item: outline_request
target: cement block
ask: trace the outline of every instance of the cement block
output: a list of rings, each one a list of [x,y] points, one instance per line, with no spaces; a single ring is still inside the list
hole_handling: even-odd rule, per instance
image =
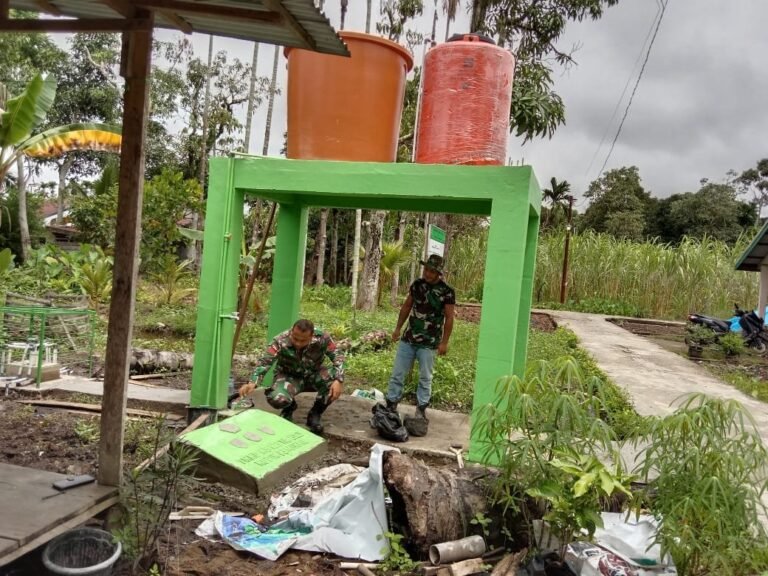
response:
[[[16,362],[11,362],[5,365],[5,374],[9,376],[21,375],[25,376],[29,375],[31,378],[35,378],[37,373],[37,365],[31,366],[31,373],[29,373],[29,363],[18,361]],[[56,380],[60,378],[60,365],[57,363],[43,363],[41,367],[41,382]]]
[[[186,434],[180,441],[199,449],[199,458],[196,474],[210,480],[233,486],[258,495],[281,483],[297,470],[326,452],[327,444],[322,438],[282,418],[276,414],[256,409],[250,409],[222,421]]]

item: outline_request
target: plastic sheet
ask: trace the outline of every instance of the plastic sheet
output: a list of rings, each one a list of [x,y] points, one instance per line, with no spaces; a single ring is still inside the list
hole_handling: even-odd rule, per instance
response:
[[[503,165],[506,159],[514,70],[514,56],[499,46],[479,41],[478,36],[466,35],[463,40],[444,43],[428,51],[425,58],[423,86],[415,148],[415,161],[419,163],[441,164]]]

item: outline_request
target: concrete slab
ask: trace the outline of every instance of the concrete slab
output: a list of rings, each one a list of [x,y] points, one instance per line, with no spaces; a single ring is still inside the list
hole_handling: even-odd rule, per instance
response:
[[[224,420],[185,434],[180,441],[200,450],[196,473],[210,480],[234,486],[258,495],[279,484],[300,468],[325,453],[328,444],[322,438],[290,422],[271,412],[255,409],[249,409]]]
[[[189,402],[189,391],[158,387],[147,387],[128,383],[128,398],[142,401],[175,404],[186,406]],[[87,394],[99,396],[103,396],[103,381],[75,376],[65,376],[59,379],[41,383],[39,390],[42,391],[56,389],[70,392]],[[27,390],[37,389],[32,386]]]
[[[764,442],[768,443],[768,405],[745,394],[709,374],[706,370],[689,360],[666,350],[648,339],[634,334],[608,321],[609,316],[561,311],[547,311],[559,325],[567,327],[577,335],[583,348],[593,356],[602,370],[618,385],[625,389],[633,399],[637,412],[643,415],[665,415],[673,412],[681,397],[693,393],[703,393],[715,397],[737,400],[745,406],[755,419],[758,431]]]

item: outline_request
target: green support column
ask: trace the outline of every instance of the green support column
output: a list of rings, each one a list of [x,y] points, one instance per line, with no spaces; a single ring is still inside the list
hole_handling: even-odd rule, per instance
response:
[[[236,160],[230,158],[211,158],[203,247],[202,266],[198,299],[198,315],[196,327],[195,349],[190,406],[194,408],[226,409],[228,379],[231,366],[232,344],[237,307],[237,291],[239,276],[239,266],[243,224],[243,193],[233,189],[233,174]]]
[[[307,233],[308,208],[302,204],[280,203],[277,224],[277,236],[275,250],[275,258],[272,279],[270,303],[270,313],[267,337],[271,338],[290,327],[299,318],[300,298],[303,281]]]
[[[528,216],[527,231],[525,246],[525,256],[521,289],[519,316],[517,324],[517,333],[513,369],[513,373],[519,376],[523,376],[526,368],[527,360],[527,349],[529,333],[533,290],[539,226],[539,215],[531,209]]]
[[[513,374],[522,375],[525,369],[527,340],[528,318],[525,314],[530,311],[530,305],[532,282],[525,282],[526,273],[533,271],[526,268],[530,208],[528,203],[514,203],[515,198],[494,200],[491,212],[491,225],[489,233],[484,281],[483,301],[477,359],[469,459],[476,461],[483,460],[483,437],[479,435],[474,426],[483,407],[494,400],[497,381],[503,376]]]

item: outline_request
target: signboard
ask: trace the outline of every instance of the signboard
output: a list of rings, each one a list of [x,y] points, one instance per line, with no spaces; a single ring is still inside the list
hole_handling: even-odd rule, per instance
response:
[[[234,416],[184,435],[181,442],[194,446],[201,451],[197,470],[208,478],[259,493],[280,481],[303,465],[325,452],[326,444],[322,438],[282,418],[277,414],[256,409],[248,409]]]
[[[444,254],[446,235],[445,231],[438,227],[433,225],[429,225],[429,237],[427,241],[427,256],[434,254],[438,255],[442,257]]]

